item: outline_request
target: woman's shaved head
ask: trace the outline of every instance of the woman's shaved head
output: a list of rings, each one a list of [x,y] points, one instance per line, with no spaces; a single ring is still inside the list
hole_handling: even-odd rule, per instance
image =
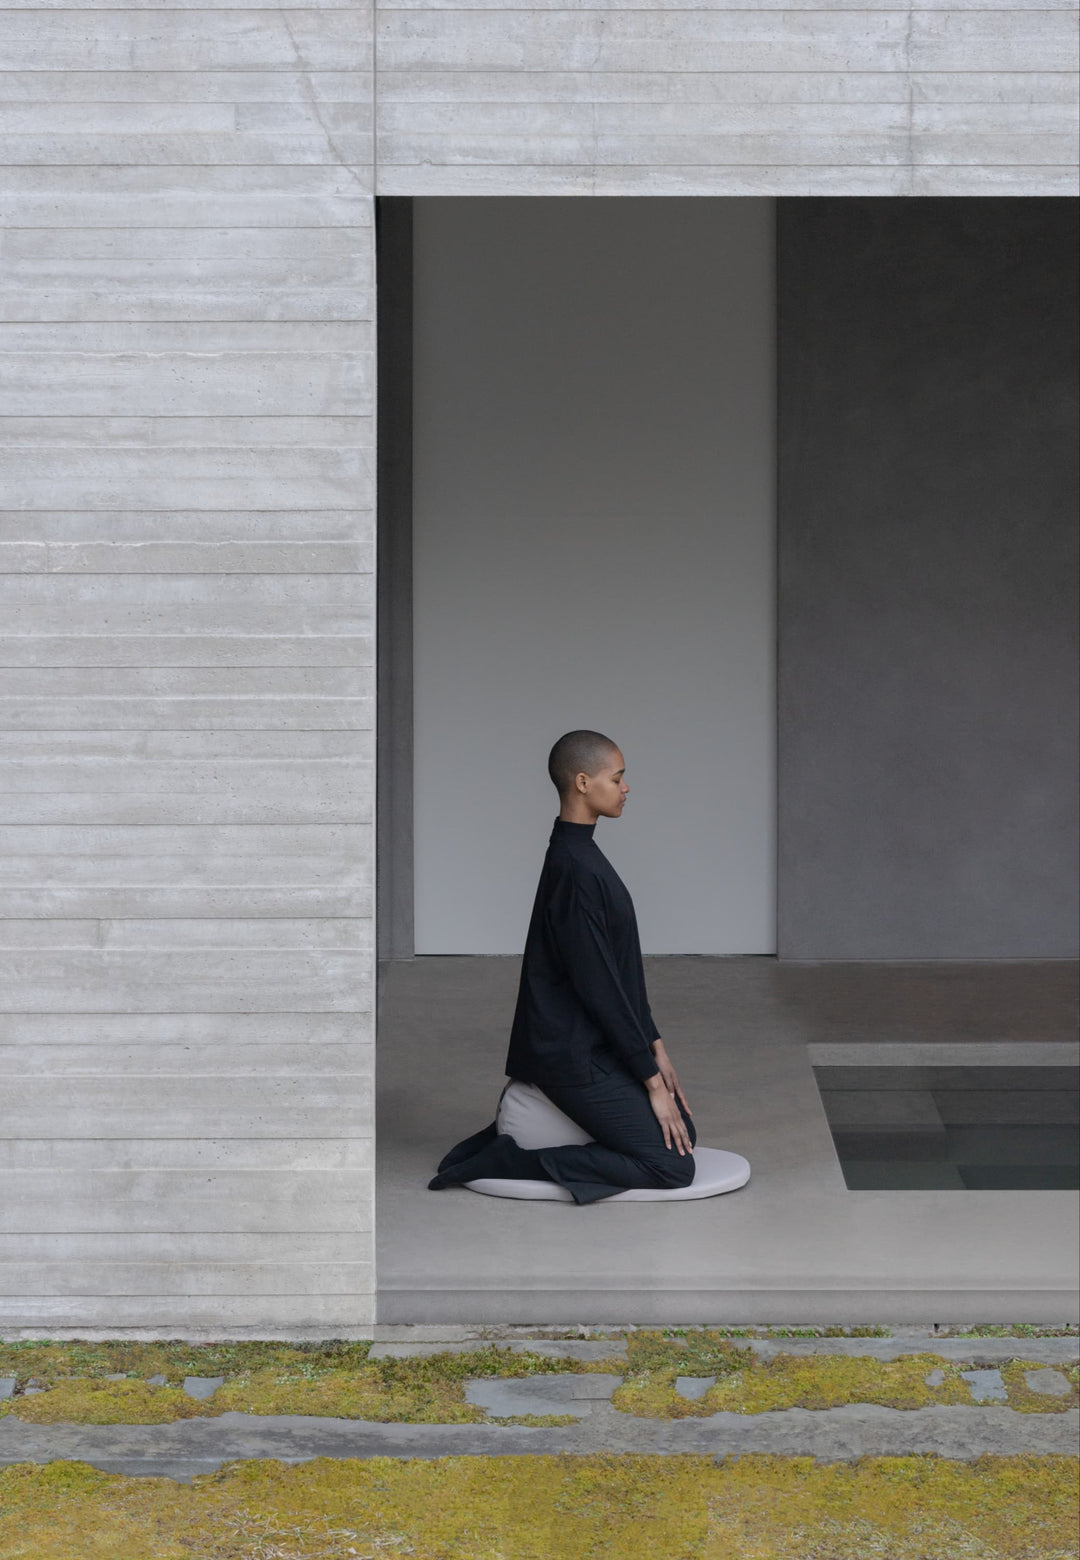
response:
[[[599,732],[580,728],[564,734],[552,747],[548,761],[549,776],[562,798],[573,792],[576,774],[583,772],[593,778],[620,750],[616,743]]]

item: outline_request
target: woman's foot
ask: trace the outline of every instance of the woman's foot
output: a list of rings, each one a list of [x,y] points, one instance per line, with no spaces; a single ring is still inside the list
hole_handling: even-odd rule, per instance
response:
[[[541,1151],[522,1149],[510,1135],[503,1133],[495,1136],[475,1154],[457,1161],[438,1173],[428,1184],[428,1189],[439,1189],[481,1178],[495,1178],[552,1180],[539,1161]]]
[[[458,1163],[473,1156],[495,1139],[498,1134],[497,1124],[493,1122],[487,1126],[459,1143],[447,1153],[439,1163],[437,1168],[440,1173]]]

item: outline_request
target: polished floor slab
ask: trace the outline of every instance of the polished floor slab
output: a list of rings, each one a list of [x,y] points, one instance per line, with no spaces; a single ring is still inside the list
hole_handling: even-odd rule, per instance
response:
[[[1077,1192],[1068,1190],[963,1189],[963,1194],[919,1180],[920,1161],[911,1160],[912,1189],[847,1186],[814,1073],[814,1065],[860,1066],[877,1053],[885,1066],[979,1063],[1076,1065],[1077,970],[1069,963],[889,964],[785,964],[771,958],[650,957],[645,960],[652,1008],[688,1092],[701,1142],[745,1154],[753,1169],[748,1186],[708,1202],[676,1204],[532,1204],[479,1197],[463,1189],[429,1192],[425,1185],[446,1148],[492,1119],[500,1087],[519,969],[518,958],[426,956],[380,966],[378,1019],[379,1167],[377,1211],[379,1322],[657,1323],[1071,1321],[1077,1315]]]

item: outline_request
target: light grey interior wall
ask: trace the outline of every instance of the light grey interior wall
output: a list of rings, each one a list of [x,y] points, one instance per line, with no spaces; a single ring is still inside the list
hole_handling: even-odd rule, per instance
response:
[[[779,953],[798,958],[944,959],[1075,956],[1077,935],[1077,553],[1076,208],[1072,201],[781,201],[779,210],[780,490],[779,506],[780,752]]]
[[[507,0],[381,0],[378,7],[377,190],[398,195],[889,195],[1076,194],[1077,39],[1074,0],[955,0],[839,4],[800,0],[722,0],[714,6],[646,0],[545,0],[529,5]]]
[[[373,364],[371,11],[132,7],[4,11],[0,83],[10,135],[0,176],[3,280],[0,284],[0,790],[4,795],[0,845],[0,1326],[41,1333],[146,1328],[176,1334],[306,1327],[335,1334],[373,1321]]]
[[[598,821],[596,838],[636,895],[643,945],[650,952],[750,953],[774,950],[774,214],[771,201],[674,200],[417,200],[414,208],[414,666],[416,951],[448,953],[520,953],[540,865],[559,801],[546,773],[547,752],[561,732],[581,725],[603,730],[623,748],[631,796],[621,819]]]

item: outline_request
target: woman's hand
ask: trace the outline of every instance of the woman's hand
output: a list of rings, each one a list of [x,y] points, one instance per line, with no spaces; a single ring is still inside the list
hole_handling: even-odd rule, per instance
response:
[[[661,1038],[652,1043],[652,1051],[665,1085],[669,1092],[681,1102],[688,1114],[692,1114],[687,1099],[678,1079],[675,1069],[666,1052],[666,1048]]]
[[[645,1080],[651,1106],[662,1128],[666,1149],[676,1148],[680,1156],[692,1152],[692,1147],[688,1133],[675,1096],[666,1085],[661,1072]]]

